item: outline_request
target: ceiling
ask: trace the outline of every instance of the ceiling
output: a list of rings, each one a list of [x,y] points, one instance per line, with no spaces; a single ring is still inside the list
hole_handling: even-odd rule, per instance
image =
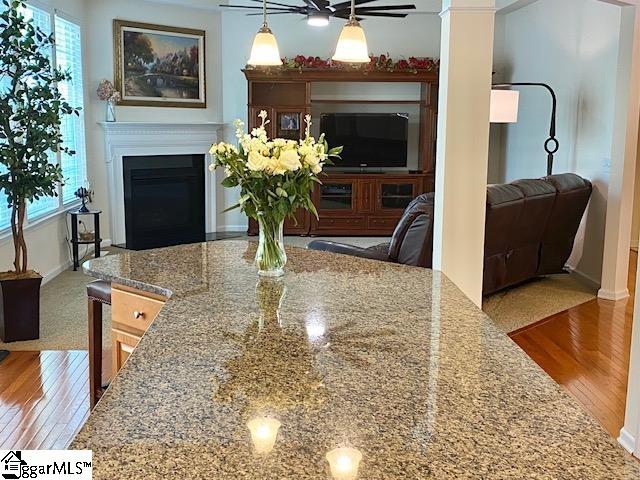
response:
[[[172,4],[186,7],[210,10],[219,10],[219,3],[230,3],[236,5],[250,5],[255,6],[257,3],[240,0],[145,0],[154,3]],[[401,3],[413,3],[417,6],[415,12],[426,14],[438,14],[441,9],[441,0],[412,0],[408,1],[402,0],[380,0],[375,4],[384,5],[389,5]],[[500,13],[507,13],[519,9],[538,0],[496,0],[497,8]],[[285,3],[295,5],[301,5],[301,0],[277,0],[281,3]]]

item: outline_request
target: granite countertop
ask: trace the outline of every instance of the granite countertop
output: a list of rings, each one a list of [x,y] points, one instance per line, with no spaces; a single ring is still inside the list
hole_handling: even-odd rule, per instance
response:
[[[182,478],[296,480],[332,478],[325,455],[335,447],[351,447],[363,454],[358,477],[363,480],[476,478],[481,479],[640,479],[639,465],[579,406],[482,313],[443,275],[427,270],[296,248],[287,248],[289,260],[284,281],[259,280],[252,264],[256,244],[242,241],[222,241],[104,257],[84,264],[87,274],[171,297],[70,447],[94,450],[94,479],[151,479]],[[267,453],[257,453],[246,424],[254,418],[275,418],[281,423],[273,448]]]

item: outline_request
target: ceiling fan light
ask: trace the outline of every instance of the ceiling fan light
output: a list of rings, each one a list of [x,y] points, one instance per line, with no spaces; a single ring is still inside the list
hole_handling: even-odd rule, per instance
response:
[[[254,39],[248,64],[254,66],[275,66],[282,65],[282,61],[280,55],[278,45],[275,37],[269,28],[265,24],[258,32]]]
[[[324,27],[329,25],[329,18],[328,14],[320,13],[309,13],[307,20],[308,25],[318,27]]]
[[[366,38],[364,31],[357,20],[351,19],[343,28],[337,44],[335,53],[331,60],[350,63],[366,63],[370,62]]]

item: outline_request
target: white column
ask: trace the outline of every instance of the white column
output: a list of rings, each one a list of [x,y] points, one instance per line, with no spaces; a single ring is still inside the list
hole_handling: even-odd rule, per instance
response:
[[[631,6],[621,7],[621,18],[616,93],[609,187],[607,197],[607,206],[601,287],[598,293],[599,298],[614,300],[625,299],[629,295],[627,284],[634,187],[640,108],[640,98],[638,85],[640,84],[640,25],[639,8]]]
[[[476,305],[481,306],[482,294],[486,192],[488,161],[490,92],[491,88],[495,11],[495,0],[443,0],[438,125],[433,261],[434,269],[443,271]]]
[[[620,432],[618,440],[626,450],[640,458],[640,261],[637,266],[637,277],[634,304],[632,336],[629,369],[627,396],[626,400],[625,419],[623,427]]]

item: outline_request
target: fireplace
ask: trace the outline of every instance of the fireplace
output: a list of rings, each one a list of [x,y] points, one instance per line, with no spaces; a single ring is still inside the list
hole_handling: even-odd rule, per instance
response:
[[[157,155],[123,156],[123,175],[126,249],[138,250],[205,241],[205,154],[194,155]]]

